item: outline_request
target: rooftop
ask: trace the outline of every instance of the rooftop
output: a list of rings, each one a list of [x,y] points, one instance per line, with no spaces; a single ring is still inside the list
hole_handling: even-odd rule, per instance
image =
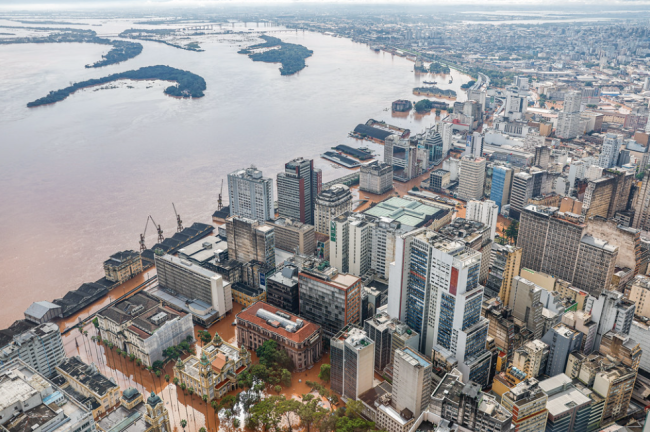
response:
[[[276,307],[270,305],[261,301],[259,301],[240,312],[237,316],[237,322],[243,320],[259,326],[272,333],[296,342],[301,342],[309,338],[320,330],[319,325],[301,319],[296,316]],[[287,330],[286,326],[279,325],[275,326],[269,323],[270,322],[257,314],[261,310],[267,311],[268,313],[277,315],[281,313],[280,317],[295,324],[297,330],[294,332]],[[298,321],[302,321],[302,326],[298,326]]]
[[[555,417],[567,411],[574,409],[575,407],[590,403],[591,399],[574,387],[569,388],[569,389],[553,395],[549,396],[546,407],[547,407],[549,414]]]
[[[378,203],[362,213],[377,217],[384,217],[392,219],[404,225],[415,227],[421,226],[427,221],[433,219],[435,216],[444,211],[444,209],[419,202],[398,197],[392,197]]]
[[[119,267],[124,263],[128,261],[139,257],[140,255],[139,253],[132,250],[127,250],[119,252],[114,254],[107,260],[104,263],[105,266],[115,267]]]
[[[265,293],[264,289],[254,287],[242,282],[236,282],[231,285],[231,290],[239,292],[247,296],[252,297],[257,297]]]
[[[608,252],[613,253],[618,251],[618,246],[612,245],[608,242],[604,240],[598,239],[590,235],[586,235],[582,237],[581,242],[591,246],[595,248],[601,249]]]
[[[156,260],[166,261],[184,269],[207,278],[222,277],[218,275],[218,274],[193,263],[187,260],[183,259],[167,254],[161,257],[156,255]]]
[[[105,395],[110,391],[118,387],[118,385],[111,381],[103,375],[98,372],[95,368],[82,362],[79,357],[72,357],[70,358],[65,358],[57,368],[64,372],[86,387],[91,391],[101,397]]]

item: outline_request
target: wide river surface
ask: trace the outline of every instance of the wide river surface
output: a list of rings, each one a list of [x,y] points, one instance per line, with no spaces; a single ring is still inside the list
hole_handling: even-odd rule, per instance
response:
[[[94,281],[103,275],[102,262],[117,250],[138,249],[138,239],[150,214],[169,236],[175,232],[174,202],[186,226],[198,221],[210,224],[222,180],[233,170],[254,164],[273,179],[287,161],[298,156],[313,158],[327,182],[350,172],[344,168],[336,169],[318,155],[339,143],[362,144],[346,137],[357,124],[375,118],[419,132],[435,122],[434,115],[392,115],[388,108],[395,99],[417,100],[411,89],[426,80],[437,79],[441,88],[453,88],[464,101],[460,85],[471,79],[453,70],[453,85],[447,78],[413,74],[413,62],[384,52],[376,53],[363,44],[322,34],[295,31],[272,33],[285,41],[301,44],[314,51],[305,69],[293,76],[281,76],[276,64],[254,62],[237,52],[241,44],[231,39],[208,38],[200,43],[205,52],[191,52],[152,42],[143,42],[144,52],[127,62],[98,69],[85,69],[84,65],[97,61],[109,48],[92,44],[42,44],[0,45],[0,296],[0,327],[20,318],[32,301],[56,299],[85,282]],[[88,88],[52,105],[28,109],[26,103],[78,81],[157,64],[188,70],[204,77],[208,88],[202,99],[180,100],[162,94],[167,83],[135,82],[111,83],[106,89]],[[125,28],[144,27],[127,21],[111,21],[92,28],[100,35],[114,36]],[[232,29],[278,30],[249,23],[235,25]],[[155,244],[155,230],[148,226],[147,246]],[[361,142],[380,153],[381,146]],[[0,25],[22,25],[2,20]]]

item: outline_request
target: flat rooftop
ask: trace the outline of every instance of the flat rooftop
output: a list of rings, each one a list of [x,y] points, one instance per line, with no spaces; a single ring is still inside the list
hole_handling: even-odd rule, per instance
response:
[[[397,197],[392,197],[378,203],[362,213],[377,217],[384,217],[392,219],[405,225],[416,227],[422,224],[444,210],[444,209],[415,201]]]

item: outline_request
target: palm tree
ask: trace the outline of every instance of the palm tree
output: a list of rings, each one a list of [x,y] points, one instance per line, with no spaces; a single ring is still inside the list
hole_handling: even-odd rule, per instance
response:
[[[181,426],[183,429],[184,430],[187,425],[187,421],[184,419],[183,418],[180,422]]]

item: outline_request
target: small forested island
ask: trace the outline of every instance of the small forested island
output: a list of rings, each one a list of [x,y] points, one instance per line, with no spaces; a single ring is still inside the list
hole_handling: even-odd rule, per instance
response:
[[[126,79],[135,80],[143,80],[152,79],[177,82],[177,85],[170,86],[165,89],[164,93],[171,96],[187,98],[196,98],[203,97],[206,86],[205,80],[200,76],[190,72],[163,65],[156,65],[110,75],[102,78],[89,80],[77,83],[63,89],[55,91],[51,91],[48,95],[27,104],[27,107],[34,107],[58,102],[64,99],[74,92],[83,88],[99,85],[114,81]]]
[[[104,45],[111,45],[112,49],[104,56],[102,60],[86,66],[86,68],[95,68],[119,63],[135,57],[142,52],[143,46],[139,43],[101,38],[97,36],[96,32],[89,30],[65,28],[31,27],[20,27],[2,26],[5,28],[28,28],[32,30],[53,31],[49,36],[35,37],[24,37],[0,39],[0,44],[51,43],[92,43]]]
[[[432,62],[429,66],[429,72],[437,74],[449,74],[450,72],[450,68],[441,64],[437,62]]]
[[[157,39],[156,37],[170,36],[175,34],[177,30],[171,29],[135,29],[131,28],[124,31],[118,35],[119,37],[133,39],[162,43],[179,49],[200,52],[204,51],[197,42],[192,42],[185,45],[174,43],[161,39]]]
[[[461,89],[468,89],[473,86],[476,82],[475,80],[470,80],[470,81],[462,85],[461,84]]]
[[[446,90],[433,86],[431,87],[417,87],[413,89],[413,94],[434,97],[440,97],[455,98],[457,93],[453,90]]]
[[[448,110],[448,104],[442,102],[436,101],[432,101],[427,99],[423,99],[415,103],[414,107],[417,113],[423,113],[428,112],[433,109],[440,110]]]
[[[260,36],[265,42],[251,46],[245,49],[238,51],[238,53],[247,55],[254,61],[260,61],[270,63],[281,63],[280,71],[281,75],[291,75],[298,72],[306,67],[305,60],[313,54],[313,51],[301,45],[282,42],[279,38],[264,35]],[[262,52],[253,52],[254,49],[273,48]]]

